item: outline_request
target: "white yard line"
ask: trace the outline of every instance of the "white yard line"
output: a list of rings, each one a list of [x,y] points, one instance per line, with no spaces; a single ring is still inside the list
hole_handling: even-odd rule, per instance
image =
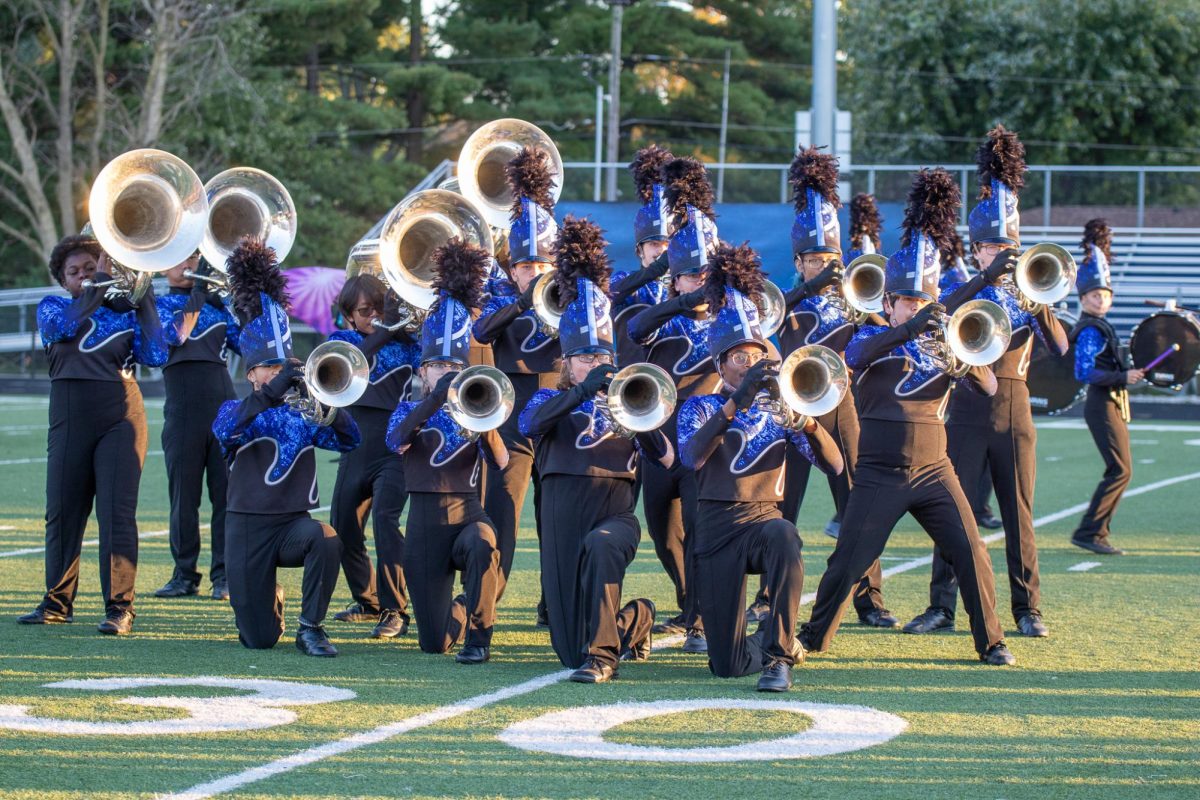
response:
[[[42,464],[47,463],[48,457],[36,457],[34,458],[27,458],[0,460],[0,466],[8,466],[34,464]],[[164,455],[163,450],[156,450],[154,451],[148,451],[146,457],[155,457]]]
[[[1147,423],[1133,422],[1128,425],[1128,429],[1132,431],[1165,432],[1200,432],[1200,424],[1170,423]],[[1035,427],[1039,429],[1052,429],[1083,430],[1087,427],[1085,421],[1081,419],[1068,419],[1036,422]]]
[[[1074,572],[1083,572],[1088,571],[1096,567],[1101,566],[1101,562],[1085,561],[1086,562],[1081,562],[1067,568],[1067,571]]]
[[[481,708],[558,683],[566,679],[571,671],[559,670],[516,685],[470,698],[381,726],[374,729],[313,747],[244,771],[195,786],[181,792],[159,795],[155,800],[204,800],[274,776],[367,746],[380,743],[400,734],[445,721]],[[1200,478],[1200,471],[1148,484],[1126,492],[1124,496],[1135,496],[1179,483]],[[931,564],[932,555],[906,561],[883,571],[883,576],[887,577]],[[1074,515],[1087,508],[1087,502],[1042,517],[1034,521],[1035,528]],[[684,637],[673,637],[655,643],[655,649],[670,647],[681,642]],[[985,543],[1003,539],[1003,531],[984,537]],[[801,598],[802,605],[812,602],[816,593],[806,593]]]

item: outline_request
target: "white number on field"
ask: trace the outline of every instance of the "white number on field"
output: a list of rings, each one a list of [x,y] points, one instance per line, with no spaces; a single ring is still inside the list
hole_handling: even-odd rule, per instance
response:
[[[709,699],[690,701],[665,701],[577,707],[546,714],[511,725],[499,734],[500,739],[513,747],[564,756],[610,760],[701,763],[747,761],[767,761],[818,757],[854,751],[889,741],[906,729],[907,723],[900,717],[863,706],[760,700]],[[602,738],[606,731],[620,724],[661,715],[711,709],[744,709],[795,713],[810,718],[813,723],[809,730],[790,736],[725,747],[668,748],[614,743]]]
[[[188,678],[124,678],[69,680],[45,684],[48,689],[74,689],[111,692],[158,686],[197,686],[252,691],[252,695],[209,697],[179,695],[163,696],[140,696],[136,694],[119,698],[119,702],[135,706],[182,709],[191,716],[175,719],[120,722],[99,722],[30,716],[28,705],[0,705],[0,727],[14,730],[71,735],[151,735],[240,731],[272,727],[290,723],[297,719],[297,713],[284,707],[310,705],[353,699],[356,695],[353,691],[320,685],[261,679],[243,679],[200,676]]]

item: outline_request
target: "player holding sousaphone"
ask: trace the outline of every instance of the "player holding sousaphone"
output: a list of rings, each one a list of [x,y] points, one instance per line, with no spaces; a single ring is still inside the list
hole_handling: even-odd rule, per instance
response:
[[[589,683],[602,683],[616,677],[619,660],[644,660],[648,655],[656,606],[643,597],[621,605],[621,588],[625,573],[637,552],[641,529],[634,513],[634,477],[639,458],[652,458],[668,469],[674,461],[673,447],[659,428],[673,412],[676,389],[664,370],[649,364],[629,365],[614,377],[613,319],[607,294],[610,270],[601,229],[590,221],[567,217],[560,228],[555,248],[557,269],[552,276],[565,307],[559,320],[559,337],[564,356],[558,387],[539,390],[520,414],[520,432],[534,441],[537,467],[542,480],[542,513],[541,575],[553,648],[564,665],[575,670],[570,680]]]
[[[977,155],[980,201],[969,215],[971,252],[980,272],[966,282],[953,285],[942,292],[941,300],[950,314],[971,300],[986,299],[998,304],[1007,316],[1013,332],[1006,351],[992,366],[999,386],[986,405],[986,417],[970,413],[979,403],[959,391],[952,393],[949,412],[948,451],[964,491],[976,492],[984,466],[989,468],[1005,533],[1005,549],[1013,617],[1022,636],[1048,637],[1040,606],[1040,580],[1032,514],[1036,469],[1036,434],[1026,381],[1033,338],[1038,335],[1056,356],[1067,353],[1067,335],[1052,306],[1069,293],[1076,265],[1064,249],[1051,245],[1036,245],[1020,256],[1018,192],[1024,184],[1024,148],[1016,134],[998,125],[980,146]],[[952,568],[939,550],[935,549],[929,608],[903,628],[906,633],[926,633],[953,628],[958,589]]]

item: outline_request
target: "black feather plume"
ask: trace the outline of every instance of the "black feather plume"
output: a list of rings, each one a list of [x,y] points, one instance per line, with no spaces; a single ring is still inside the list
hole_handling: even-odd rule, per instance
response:
[[[491,265],[491,257],[484,249],[454,237],[433,252],[435,272],[431,287],[437,292],[444,292],[470,309],[480,309],[484,284]]]
[[[1083,237],[1081,245],[1086,257],[1091,258],[1094,254],[1094,249],[1098,248],[1104,254],[1107,261],[1112,264],[1111,246],[1113,233],[1106,220],[1102,218],[1096,218],[1088,221],[1085,225]]]
[[[746,242],[738,246],[722,242],[710,258],[708,271],[703,289],[712,314],[725,304],[726,288],[734,288],[755,302],[759,304],[764,288],[766,279],[759,254]]]
[[[665,165],[674,158],[670,151],[656,145],[651,145],[639,150],[630,164],[629,169],[632,174],[638,196],[642,204],[649,203],[653,198],[653,186],[657,183],[662,183],[662,170]]]
[[[510,209],[510,216],[516,218],[522,211],[522,201],[525,197],[552,213],[554,208],[553,191],[553,174],[551,170],[551,159],[545,151],[534,147],[526,146],[506,164],[505,170],[508,183],[513,195],[513,204]]]
[[[852,246],[857,246],[864,236],[870,239],[877,253],[882,250],[882,242],[880,236],[882,225],[882,218],[874,196],[866,193],[858,193],[852,199],[849,206],[850,240]]]
[[[706,169],[702,163],[692,157],[679,157],[667,162],[662,169],[662,178],[664,186],[664,201],[673,216],[676,229],[686,224],[686,206],[692,206],[711,218],[716,219],[714,210],[715,194],[708,178]]]
[[[244,324],[262,314],[261,291],[286,310],[290,307],[290,301],[286,293],[286,282],[279,268],[275,250],[256,238],[245,238],[229,256],[226,263],[234,309]]]
[[[608,293],[611,267],[606,251],[607,245],[602,229],[591,220],[567,215],[559,228],[554,247],[556,268],[554,275],[561,303],[569,303],[576,298],[576,278],[588,278],[604,293]]]
[[[809,147],[800,150],[794,158],[789,171],[789,182],[792,189],[794,209],[799,212],[807,206],[807,189],[812,189],[824,196],[826,200],[836,208],[840,208],[841,204],[837,193],[838,171],[838,162],[836,157],[829,153],[821,152],[821,148]]]
[[[953,251],[952,237],[955,233],[955,226],[961,204],[961,193],[957,182],[952,175],[942,168],[922,169],[915,176],[909,191],[903,224],[904,232],[901,246],[908,246],[919,232],[923,232],[935,242],[939,251],[944,254]]]
[[[1024,174],[1026,170],[1025,148],[1015,132],[1007,130],[1003,125],[998,125],[988,133],[985,141],[979,145],[976,156],[978,176],[980,183],[980,200],[991,197],[992,190],[991,183],[993,179],[1003,182],[1012,192],[1019,193],[1024,185]]]

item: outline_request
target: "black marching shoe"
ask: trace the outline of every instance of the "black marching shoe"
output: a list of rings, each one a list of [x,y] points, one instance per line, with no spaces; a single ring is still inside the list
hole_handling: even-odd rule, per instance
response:
[[[946,610],[939,608],[930,608],[916,617],[903,627],[903,632],[907,634],[925,634],[943,631],[951,633],[954,629],[954,619]]]
[[[455,662],[463,664],[481,664],[487,662],[490,658],[490,648],[485,646],[473,645],[464,645],[460,650],[455,657]]]
[[[792,686],[792,666],[781,660],[773,659],[762,669],[762,673],[757,683],[757,691],[764,692],[788,692]]]
[[[709,652],[706,637],[704,631],[699,629],[689,629],[687,633],[682,649],[687,653],[700,654]]]
[[[548,628],[549,626],[547,607],[544,602],[539,602],[536,612],[535,626],[543,628]]]
[[[615,667],[590,656],[581,667],[572,672],[569,677],[569,681],[584,683],[605,683],[618,677],[618,673]]]
[[[756,602],[747,608],[745,614],[746,621],[748,625],[763,622],[769,614],[770,608],[769,603],[764,603]]]
[[[222,580],[213,583],[211,593],[211,599],[219,601],[228,601],[230,596],[227,582]]]
[[[298,628],[296,639],[296,648],[306,655],[318,657],[336,657],[338,653],[337,649],[333,646],[322,626],[310,626],[301,624]]]
[[[408,631],[410,621],[397,611],[385,608],[381,613],[377,624],[370,634],[371,638],[379,639],[384,638],[393,638],[405,635]]]
[[[1073,537],[1070,539],[1072,544],[1081,548],[1097,554],[1106,555],[1124,555],[1124,551],[1111,545],[1106,536],[1095,539],[1081,539]]]
[[[359,603],[356,602],[351,604],[341,611],[334,614],[334,619],[343,622],[376,622],[381,612],[369,610]]]
[[[32,611],[17,618],[17,623],[27,625],[65,624],[73,622],[73,614],[63,614],[45,609],[39,606]]]
[[[980,655],[980,661],[993,666],[1007,666],[1016,664],[1016,659],[1006,646],[1004,642],[1000,642],[989,648],[984,654]]]
[[[1023,635],[1029,637],[1044,638],[1049,636],[1048,628],[1043,621],[1040,615],[1035,613],[1031,613],[1023,616],[1017,621],[1019,632]]]
[[[174,577],[162,587],[154,592],[155,597],[171,598],[197,595],[199,592],[199,584],[179,577]]]
[[[652,630],[654,634],[663,635],[683,634],[687,630],[685,625],[683,612],[653,626]]]
[[[900,621],[886,609],[873,609],[863,614],[859,613],[859,623],[871,627],[890,629],[900,627]]]
[[[643,662],[648,660],[652,647],[653,630],[651,628],[641,640],[637,642],[631,642],[628,648],[624,649],[620,654],[619,661],[639,662]],[[646,600],[650,608],[650,616],[653,620],[656,611],[656,607],[652,601]]]
[[[108,635],[125,635],[131,633],[135,615],[133,611],[128,609],[114,609],[107,612],[106,617],[97,627],[100,633]]]
[[[989,512],[976,517],[977,526],[991,530],[999,530],[1002,526],[1002,521]]]

